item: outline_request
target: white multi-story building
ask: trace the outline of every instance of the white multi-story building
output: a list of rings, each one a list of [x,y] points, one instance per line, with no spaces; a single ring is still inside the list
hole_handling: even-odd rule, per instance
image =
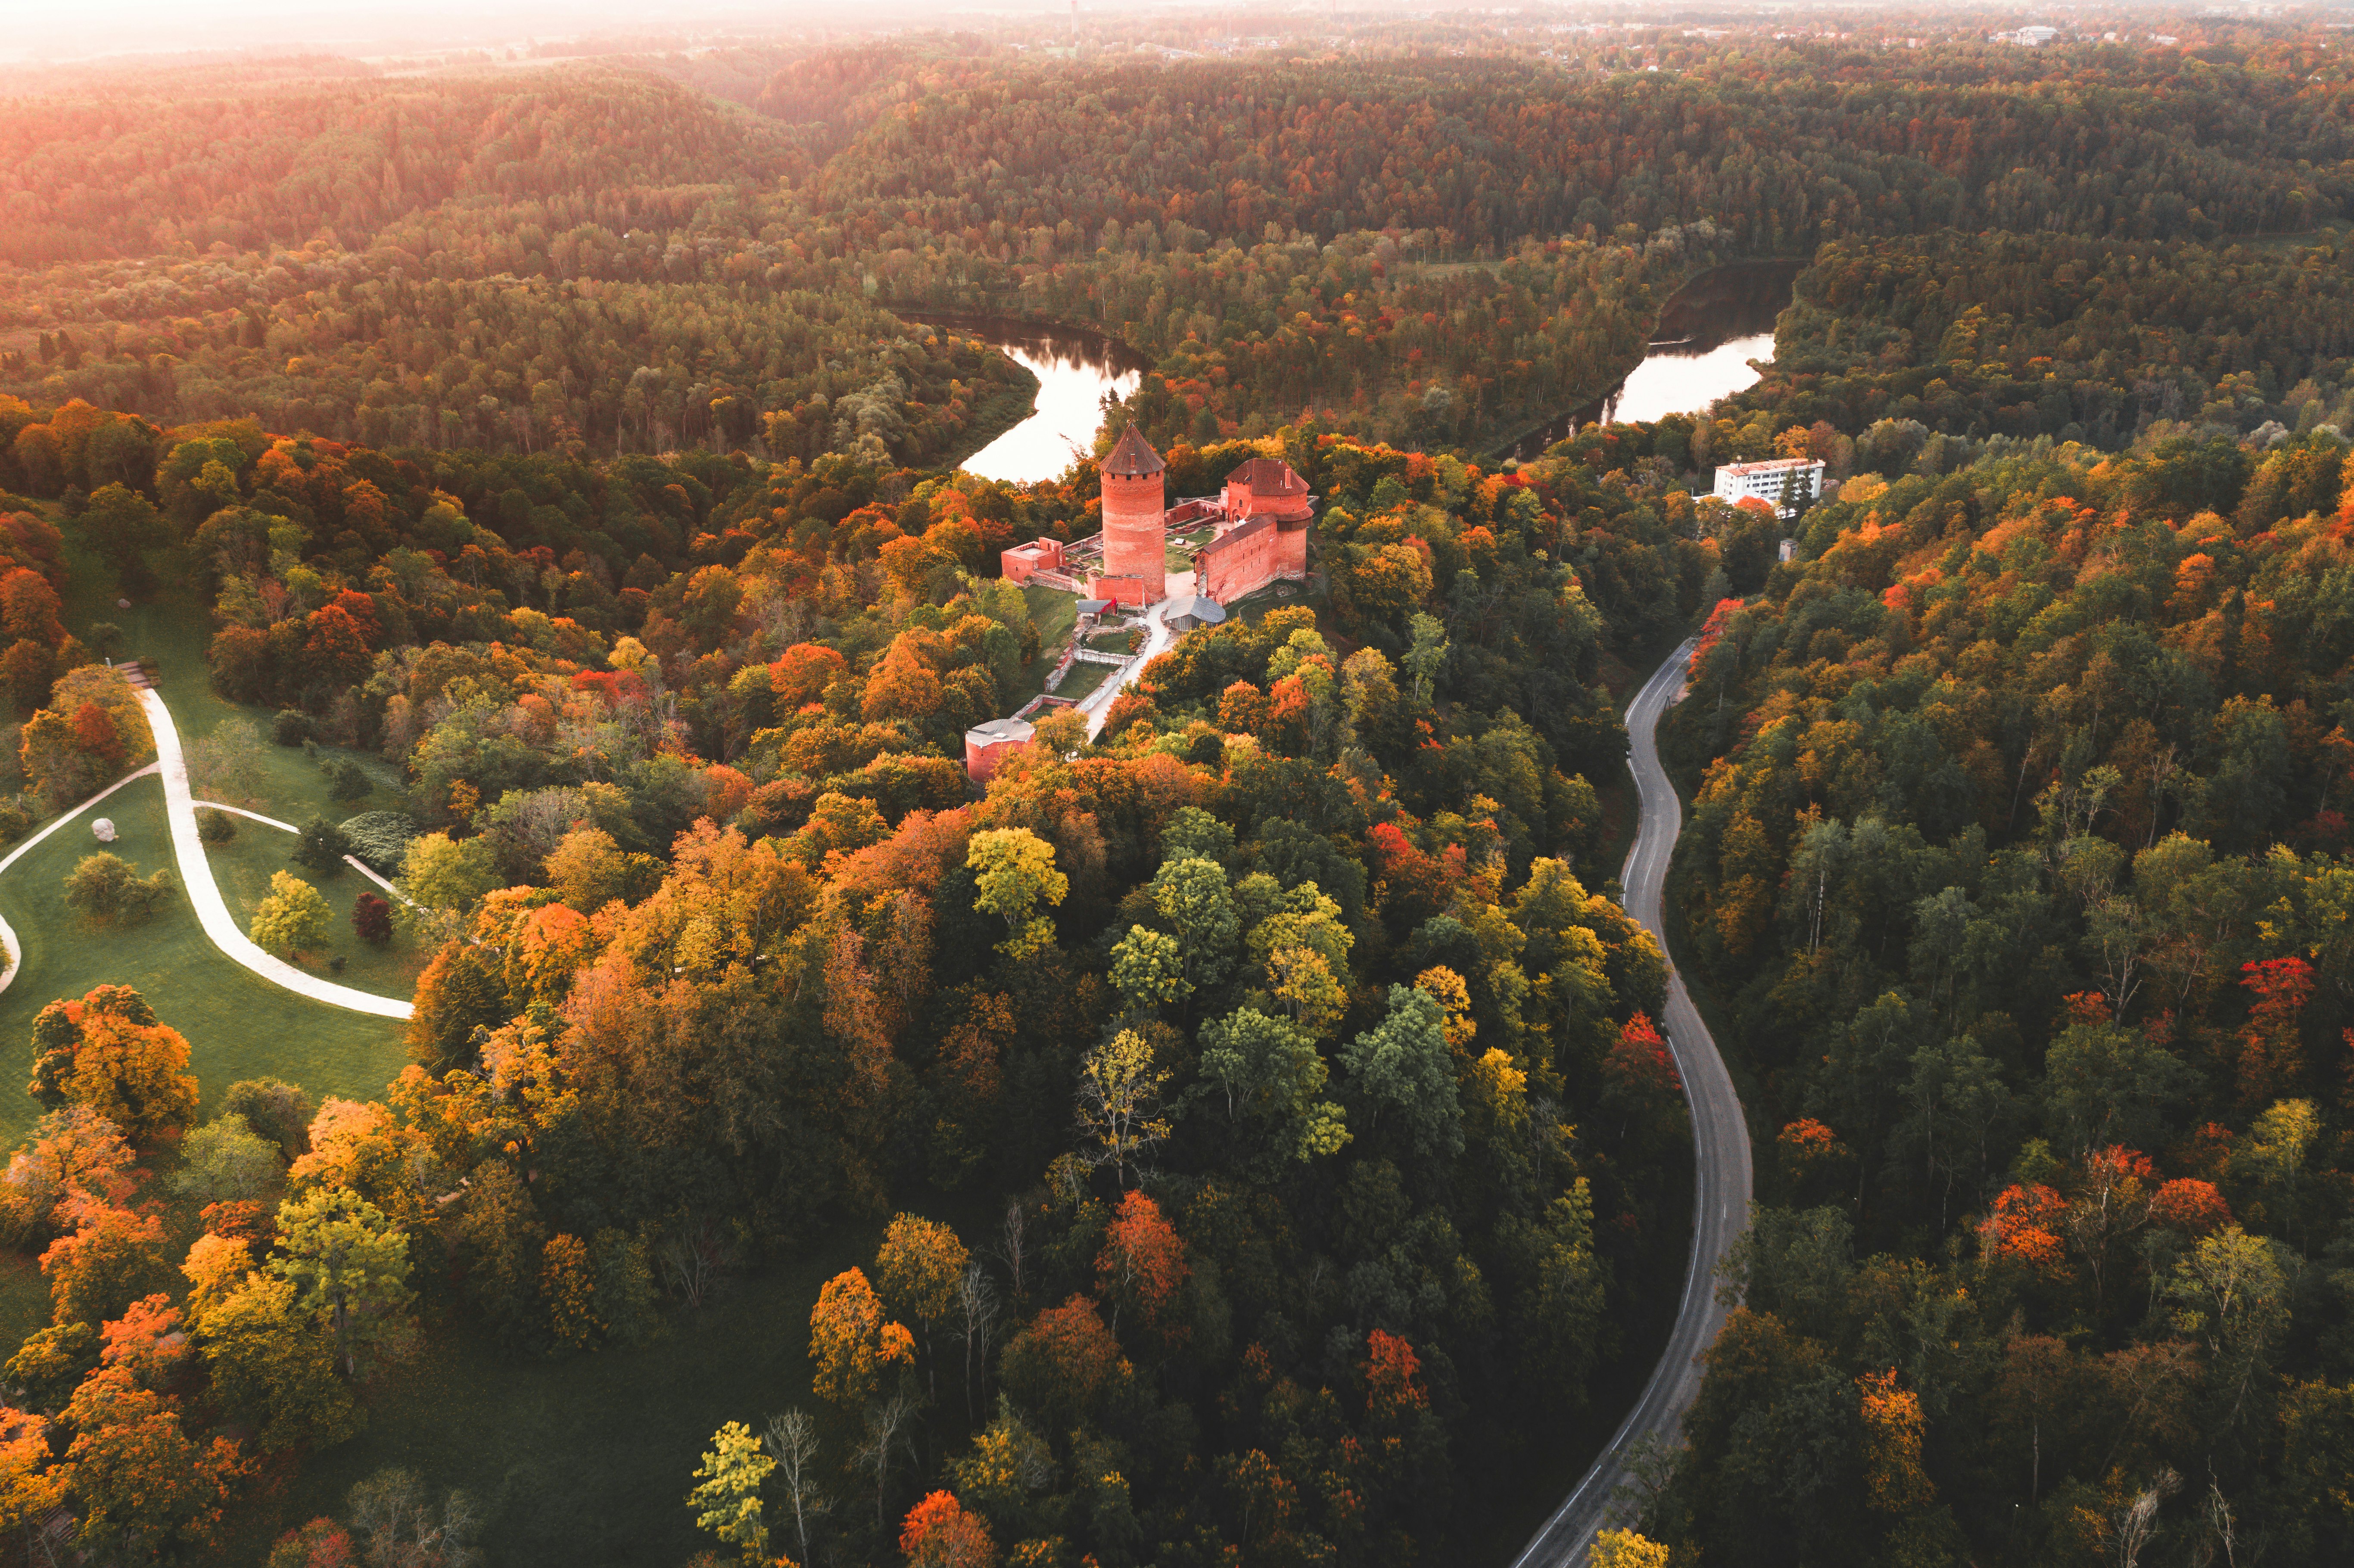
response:
[[[1734,503],[1745,499],[1761,499],[1786,515],[1788,510],[1784,504],[1786,493],[1799,502],[1811,502],[1820,496],[1824,464],[1821,461],[1792,458],[1719,466],[1715,471],[1713,494]]]

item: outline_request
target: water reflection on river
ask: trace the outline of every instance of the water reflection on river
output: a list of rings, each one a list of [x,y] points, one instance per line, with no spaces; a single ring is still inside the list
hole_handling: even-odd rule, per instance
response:
[[[1784,261],[1737,265],[1715,269],[1694,279],[1668,301],[1649,353],[1618,386],[1597,403],[1582,408],[1518,443],[1512,454],[1525,461],[1589,423],[1651,421],[1673,413],[1694,413],[1760,379],[1750,360],[1771,361],[1775,319],[1789,301],[1791,284],[1803,263]]]
[[[1034,375],[1040,383],[1034,413],[970,458],[961,467],[985,478],[1023,484],[1059,477],[1076,458],[1088,453],[1102,419],[1102,401],[1108,394],[1124,398],[1137,388],[1145,362],[1114,340],[1067,327],[1047,328],[1002,317],[927,315],[919,319],[938,321],[986,341]]]

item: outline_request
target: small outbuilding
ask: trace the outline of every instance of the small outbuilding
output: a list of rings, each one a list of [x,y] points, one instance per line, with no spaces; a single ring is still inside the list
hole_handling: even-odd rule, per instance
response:
[[[1227,618],[1224,609],[1215,600],[1206,596],[1197,594],[1172,600],[1164,612],[1164,620],[1173,630],[1187,630],[1198,627],[1222,625]]]
[[[1018,718],[991,719],[968,730],[965,736],[965,761],[969,778],[976,784],[986,784],[1003,757],[1029,747],[1034,736],[1034,726]]]

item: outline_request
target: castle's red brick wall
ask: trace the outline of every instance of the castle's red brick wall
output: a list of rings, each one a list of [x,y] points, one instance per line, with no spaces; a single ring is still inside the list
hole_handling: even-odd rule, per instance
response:
[[[1279,578],[1303,578],[1306,572],[1306,524],[1285,525],[1271,518],[1260,518],[1238,526],[1200,551],[1196,591],[1225,605]]]
[[[1129,606],[1141,607],[1166,597],[1165,592],[1149,598],[1153,586],[1140,577],[1095,574],[1087,578],[1087,597]]]

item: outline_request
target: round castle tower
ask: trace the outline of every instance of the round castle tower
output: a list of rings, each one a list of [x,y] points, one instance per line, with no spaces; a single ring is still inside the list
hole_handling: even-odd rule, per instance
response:
[[[1150,604],[1165,599],[1165,463],[1150,443],[1131,426],[1100,464],[1104,575],[1112,577],[1132,577],[1140,580],[1142,603]]]

